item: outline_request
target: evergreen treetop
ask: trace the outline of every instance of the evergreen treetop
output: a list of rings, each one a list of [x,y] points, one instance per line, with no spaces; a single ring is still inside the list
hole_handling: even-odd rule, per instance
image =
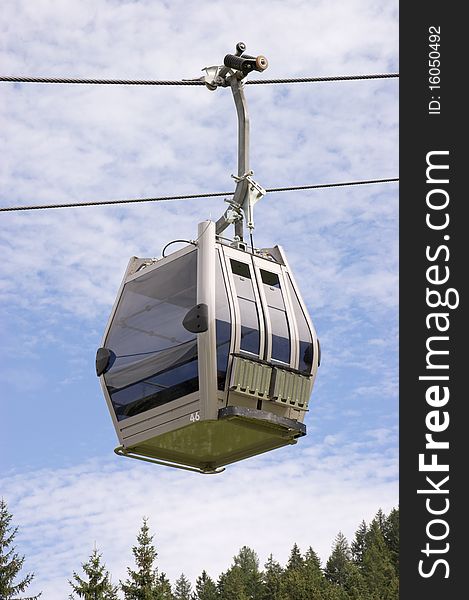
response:
[[[300,550],[296,543],[294,543],[290,555],[289,559],[287,563],[286,569],[289,570],[301,569],[303,567],[304,563]]]
[[[362,568],[362,572],[370,597],[374,600],[398,600],[399,592],[399,586],[398,577],[395,571],[390,550],[386,544],[381,528],[381,524],[380,519],[374,519],[371,524],[367,534],[367,538],[366,549],[363,555]]]
[[[162,588],[157,569],[154,565],[157,555],[156,549],[153,544],[153,537],[149,531],[148,520],[144,517],[142,526],[137,537],[137,544],[132,549],[137,569],[127,568],[128,576],[126,582],[120,582],[120,587],[124,594],[125,600],[160,600]]]
[[[156,600],[173,600],[173,597],[170,582],[165,573],[162,572],[158,577],[158,590]]]
[[[304,563],[306,567],[310,568],[314,568],[319,570],[321,567],[321,562],[317,554],[313,549],[311,546],[310,546],[304,556]]]
[[[394,566],[396,575],[399,576],[399,509],[393,508],[385,521],[383,531],[383,536],[386,544],[390,551],[392,562]]]
[[[22,579],[15,581],[24,564],[25,557],[16,553],[13,544],[18,528],[11,526],[12,515],[8,510],[7,503],[2,497],[0,500],[0,599],[3,600],[35,600],[41,596],[41,593],[34,596],[24,597],[20,599],[18,595],[24,593],[26,589],[31,583],[34,577],[33,573],[26,574]]]
[[[219,597],[216,585],[212,578],[209,576],[205,570],[203,570],[201,575],[197,578],[195,586],[195,591],[192,600],[218,600]]]
[[[228,570],[220,576],[218,583],[218,590],[222,600],[261,600],[262,596],[262,575],[259,569],[259,561],[257,553],[244,545],[233,559],[233,564]]]
[[[283,569],[280,564],[274,559],[271,553],[268,559],[264,566],[264,571],[262,575],[263,590],[262,595],[262,600],[279,600],[280,598],[281,581],[283,573]]]
[[[218,581],[218,590],[221,600],[251,600],[246,590],[245,583],[245,579],[239,566],[233,566],[226,572],[221,574]]]
[[[118,600],[117,592],[118,587],[112,585],[109,573],[101,562],[102,554],[101,555],[95,547],[88,561],[82,564],[82,568],[86,577],[86,580],[74,571],[73,578],[69,582],[74,592],[69,596],[70,600],[75,600],[74,593],[79,598],[86,600]]]
[[[363,554],[365,549],[366,539],[368,529],[365,521],[362,520],[355,534],[355,538],[351,545],[351,549],[353,561],[357,564],[361,564],[363,558]]]
[[[344,586],[348,577],[348,567],[351,562],[351,552],[347,540],[341,531],[339,532],[335,539],[332,552],[326,564],[324,572],[327,579],[332,582],[340,586]]]
[[[191,593],[192,589],[189,581],[183,572],[178,579],[175,584],[175,588],[173,596],[174,600],[191,600]]]

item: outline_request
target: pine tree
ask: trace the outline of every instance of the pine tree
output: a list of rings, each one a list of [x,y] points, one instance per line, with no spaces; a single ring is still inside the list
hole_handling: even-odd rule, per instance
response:
[[[368,529],[365,521],[362,520],[355,534],[355,538],[351,545],[352,558],[355,564],[359,565],[362,563],[363,555],[365,549],[366,537]]]
[[[120,582],[120,586],[124,594],[125,600],[159,600],[161,589],[161,582],[158,576],[157,568],[154,565],[157,555],[156,550],[152,542],[153,538],[149,533],[149,529],[147,519],[143,518],[143,523],[137,538],[137,545],[132,548],[137,570],[127,569],[129,576],[125,582]]]
[[[382,533],[384,534],[385,527],[386,525],[386,521],[387,519],[385,514],[384,513],[381,508],[379,508],[374,518],[374,521],[376,521]]]
[[[336,587],[336,591],[345,597],[351,600],[368,600],[365,585],[360,570],[352,561],[352,555],[347,540],[343,534],[339,532],[335,539],[332,552],[326,564],[324,572],[326,579]]]
[[[281,582],[281,589],[279,600],[348,600],[344,593],[338,587],[331,583],[325,578],[321,568],[319,557],[310,546],[303,558],[295,548],[294,549],[290,558],[290,563],[296,564],[296,568],[285,569]],[[301,562],[297,559],[301,558]]]
[[[321,569],[321,565],[319,557],[313,549],[310,546],[304,556],[303,577],[307,597],[311,600],[324,600],[328,599],[330,595],[328,592],[331,585],[326,579]]]
[[[191,600],[191,593],[192,589],[189,581],[183,572],[176,582],[173,596],[174,600]]]
[[[22,594],[31,583],[34,577],[33,573],[26,574],[24,577],[15,583],[15,579],[23,567],[25,556],[20,556],[15,552],[15,548],[12,544],[19,528],[10,526],[12,518],[12,514],[8,512],[7,505],[3,498],[0,501],[0,598],[3,600],[18,600],[18,594]],[[37,596],[23,597],[23,600],[36,600],[41,594],[40,592]]]
[[[307,589],[309,590],[311,594],[318,592],[324,592],[327,582],[321,569],[321,565],[319,557],[313,549],[310,546],[304,556],[304,562],[303,571]]]
[[[367,534],[366,549],[363,556],[362,571],[364,578],[370,597],[377,600],[397,600],[399,595],[399,583],[392,560],[390,551],[385,542],[380,526],[380,521],[377,517],[371,524]]]
[[[303,570],[299,568],[293,569],[286,569],[283,574],[280,584],[279,600],[311,600],[310,596],[308,592],[305,577]]]
[[[289,559],[287,563],[286,569],[289,570],[302,569],[304,562],[300,550],[296,543],[294,543],[290,555]]]
[[[221,600],[251,600],[245,589],[245,578],[239,566],[232,566],[227,572],[220,575],[218,582],[218,590]]]
[[[348,567],[351,562],[351,555],[348,543],[342,532],[339,532],[335,539],[332,552],[326,564],[324,573],[328,580],[343,587],[346,582],[348,574]]]
[[[95,547],[88,561],[82,564],[82,568],[87,579],[82,578],[75,571],[73,574],[73,581],[69,581],[74,593],[80,598],[87,600],[118,600],[117,593],[118,587],[112,585],[110,578],[109,572],[105,569],[105,565],[101,563],[101,555]],[[73,600],[76,598],[72,593],[69,598]]]
[[[285,569],[282,575],[280,586],[280,600],[289,600],[293,598],[296,600],[309,600],[308,594],[307,583],[305,573],[305,563],[298,545],[294,543]]]
[[[399,576],[399,509],[392,509],[384,524],[383,535],[385,542],[390,552],[392,562],[394,566],[396,575]]]
[[[233,563],[226,573],[221,574],[217,585],[221,600],[261,600],[262,594],[262,575],[259,570],[259,560],[256,553],[245,545],[234,558]]]
[[[264,571],[262,579],[263,585],[262,600],[279,600],[280,596],[281,582],[283,570],[280,564],[274,559],[271,553],[264,567]]]
[[[304,556],[304,562],[305,566],[309,569],[316,569],[320,571],[321,567],[321,562],[318,556],[311,546],[310,546]]]
[[[259,570],[259,560],[255,551],[245,546],[244,546],[234,558],[234,566],[240,569],[244,582],[244,588],[248,597],[252,600],[258,600],[261,598],[262,588],[262,576]]]
[[[218,600],[219,597],[216,586],[214,582],[208,575],[204,569],[201,575],[197,578],[195,588],[195,592],[193,595],[193,600]]]
[[[158,593],[154,600],[173,600],[173,598],[170,581],[169,580],[163,571],[158,577]]]

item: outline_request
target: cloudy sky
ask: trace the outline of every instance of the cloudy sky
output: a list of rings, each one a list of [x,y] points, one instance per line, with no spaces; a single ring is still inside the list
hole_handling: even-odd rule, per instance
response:
[[[325,561],[339,529],[351,538],[360,521],[397,505],[397,401],[398,185],[384,185],[267,195],[256,207],[256,246],[284,245],[321,340],[323,359],[306,422],[309,434],[295,446],[236,464],[214,478],[118,459],[111,450],[118,444],[94,370],[94,357],[129,256],[159,256],[164,244],[176,238],[195,238],[198,221],[218,218],[226,206],[221,199],[1,214],[0,223],[0,411],[0,491],[19,526],[18,547],[37,576],[30,591],[43,590],[46,600],[62,600],[70,591],[66,580],[86,560],[96,542],[115,581],[125,576],[125,567],[132,564],[131,548],[143,516],[149,517],[159,554],[158,566],[174,581],[182,571],[193,581],[203,568],[216,578],[243,544],[255,548],[263,564],[270,552],[284,563],[295,540],[304,551],[311,544]],[[199,78],[203,67],[219,63],[238,41],[246,42],[249,53],[266,55],[270,63],[266,78],[397,72],[397,1],[391,0],[184,1],[180,0],[2,0],[0,11],[2,75],[153,79]],[[230,176],[236,169],[236,114],[229,90],[182,87],[84,86],[0,83],[0,206],[216,192],[234,188]],[[353,82],[246,87],[251,119],[251,162],[257,181],[266,188],[398,176],[397,79]]]

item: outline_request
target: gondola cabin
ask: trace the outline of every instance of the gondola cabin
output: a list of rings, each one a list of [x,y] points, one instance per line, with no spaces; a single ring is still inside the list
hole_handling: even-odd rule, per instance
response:
[[[242,243],[228,242],[216,236],[214,222],[199,223],[198,240],[160,260],[131,258],[96,358],[96,368],[120,443],[117,453],[146,460],[208,473],[218,472],[225,465],[295,442],[307,432],[303,423],[320,358],[316,334],[282,249],[278,247],[253,252]]]

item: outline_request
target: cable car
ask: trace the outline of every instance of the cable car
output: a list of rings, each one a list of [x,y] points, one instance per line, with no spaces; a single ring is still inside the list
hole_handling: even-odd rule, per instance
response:
[[[120,454],[186,467],[202,472],[216,472],[224,465],[292,443],[307,432],[303,422],[319,362],[319,342],[283,251],[279,246],[254,252],[241,242],[234,247],[215,235],[215,222],[200,223],[198,240],[160,260],[133,257],[129,263],[96,360],[96,367],[121,446],[116,450]]]
[[[231,463],[296,442],[307,433],[303,421],[320,361],[320,348],[316,333],[282,248],[255,249],[253,241],[253,206],[266,192],[254,181],[249,166],[249,124],[242,80],[251,70],[264,71],[268,59],[244,55],[245,45],[239,42],[235,55],[226,55],[223,67],[207,67],[203,81],[210,90],[231,86],[238,115],[238,172],[235,192],[227,210],[217,222],[205,221],[199,224],[197,239],[160,260],[131,257],[96,357],[96,368],[120,444],[116,454],[203,473],[218,473]],[[221,235],[231,223],[236,230],[233,241]],[[243,221],[251,232],[250,248],[243,240]]]

